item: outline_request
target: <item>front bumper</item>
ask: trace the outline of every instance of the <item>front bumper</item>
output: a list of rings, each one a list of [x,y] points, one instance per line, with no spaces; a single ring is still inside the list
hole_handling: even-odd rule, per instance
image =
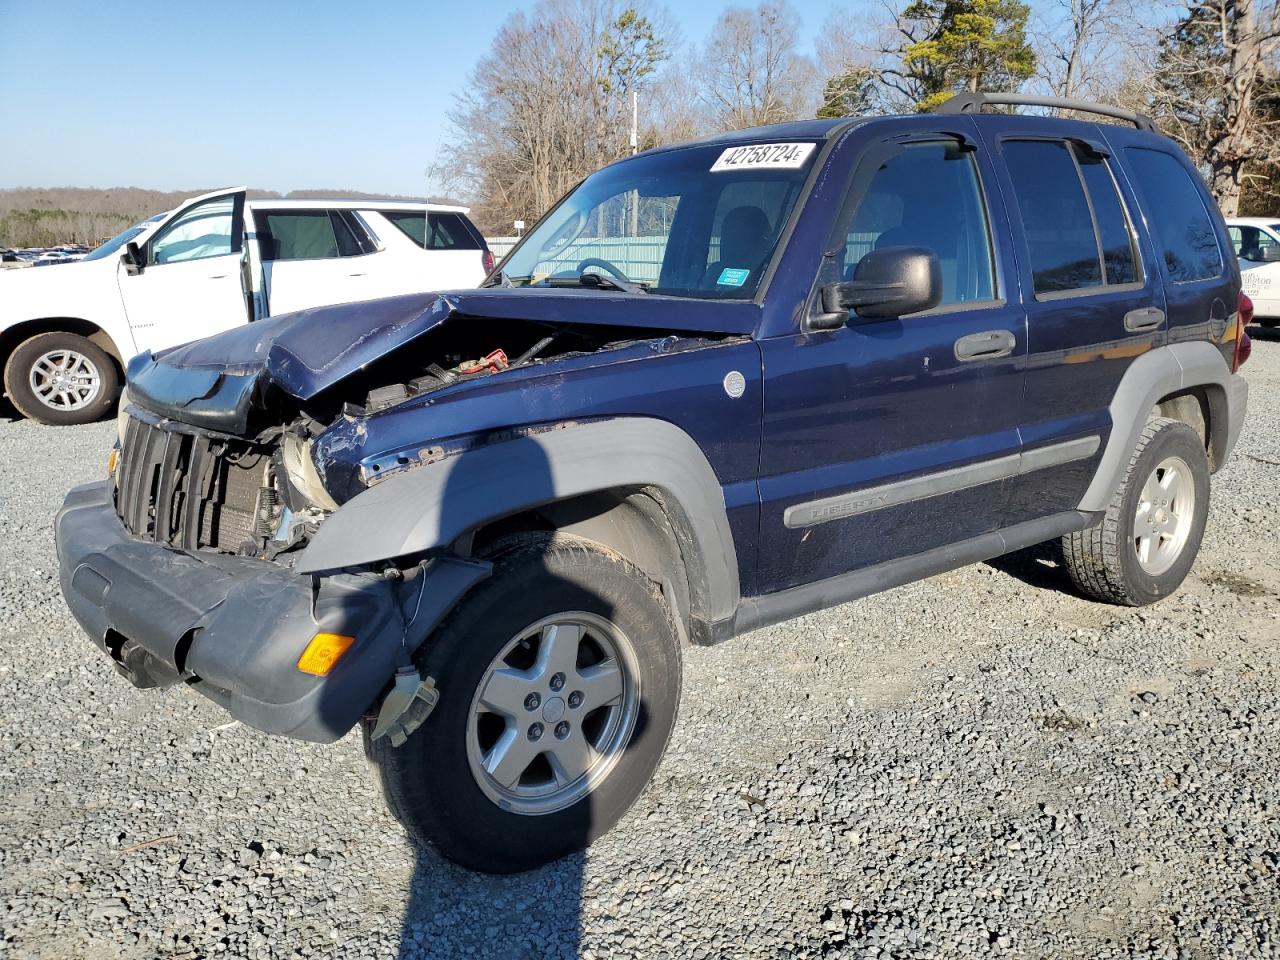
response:
[[[413,650],[460,594],[488,573],[487,565],[448,561],[429,565],[416,581],[402,586],[372,574],[342,574],[320,578],[298,576],[272,562],[203,551],[184,551],[131,537],[116,515],[110,481],[73,488],[54,521],[62,591],[73,614],[95,644],[135,686],[148,687],[185,682],[226,709],[235,718],[265,732],[325,743],[342,737],[372,705],[393,674],[403,644]],[[312,676],[295,668],[300,654],[318,631],[354,636],[357,640],[326,677]]]

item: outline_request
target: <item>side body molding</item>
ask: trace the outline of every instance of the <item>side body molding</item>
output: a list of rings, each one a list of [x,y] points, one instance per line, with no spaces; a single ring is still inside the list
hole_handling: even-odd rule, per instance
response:
[[[1195,387],[1209,387],[1211,408],[1214,413],[1212,460],[1219,466],[1226,460],[1238,437],[1243,421],[1247,399],[1247,387],[1242,377],[1232,374],[1219,348],[1209,341],[1192,341],[1156,348],[1136,359],[1127,370],[1109,407],[1113,427],[1097,471],[1078,507],[1081,511],[1096,512],[1105,510],[1118,486],[1150,412],[1163,397]],[[1226,422],[1219,422],[1223,414]]]
[[[720,483],[701,449],[684,431],[667,422],[649,418],[620,418],[553,428],[545,432],[476,448],[396,475],[355,496],[325,521],[300,558],[297,570],[302,573],[329,571],[447,546],[469,530],[511,514],[580,495],[621,487],[657,487],[667,504],[680,512],[679,524],[689,532],[692,545],[680,544],[682,551],[696,550],[698,563],[685,562],[692,576],[701,575],[707,620],[731,618],[739,600],[738,564]]]

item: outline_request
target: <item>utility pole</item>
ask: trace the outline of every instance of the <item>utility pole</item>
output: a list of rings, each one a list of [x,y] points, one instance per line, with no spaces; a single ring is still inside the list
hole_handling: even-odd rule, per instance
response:
[[[634,157],[638,150],[638,92],[633,88],[631,92],[632,118],[630,134],[630,141],[631,153]],[[630,236],[634,237],[638,236],[638,207],[639,199],[638,190],[632,194],[630,216]]]

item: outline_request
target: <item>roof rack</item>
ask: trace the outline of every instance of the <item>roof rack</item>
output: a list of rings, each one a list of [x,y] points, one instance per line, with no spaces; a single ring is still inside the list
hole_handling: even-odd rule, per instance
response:
[[[1021,105],[1051,107],[1108,116],[1132,123],[1137,129],[1157,134],[1161,132],[1150,116],[1120,108],[1075,99],[1012,93],[999,93],[967,92],[954,95],[931,111],[936,114],[957,114],[980,113],[986,105]]]

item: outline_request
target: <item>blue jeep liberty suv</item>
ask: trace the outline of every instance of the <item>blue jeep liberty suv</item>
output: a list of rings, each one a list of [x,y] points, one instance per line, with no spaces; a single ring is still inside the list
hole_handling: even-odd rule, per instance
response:
[[[1143,116],[1103,107],[1013,95],[963,94],[929,115],[794,122],[644,152],[591,174],[545,215],[478,289],[414,295],[284,314],[131,362],[108,479],[71,490],[55,522],[63,593],[79,623],[120,672],[140,688],[185,683],[259,731],[329,742],[360,726],[392,811],[412,835],[475,870],[522,871],[583,847],[618,821],[655,772],[676,719],[683,645],[709,643],[1022,547],[1055,540],[1076,588],[1103,602],[1148,605],[1177,589],[1195,559],[1206,520],[1211,476],[1229,457],[1245,416],[1248,305],[1224,222],[1191,162]],[[1033,103],[1108,116],[1120,124],[984,111],[984,105]]]

